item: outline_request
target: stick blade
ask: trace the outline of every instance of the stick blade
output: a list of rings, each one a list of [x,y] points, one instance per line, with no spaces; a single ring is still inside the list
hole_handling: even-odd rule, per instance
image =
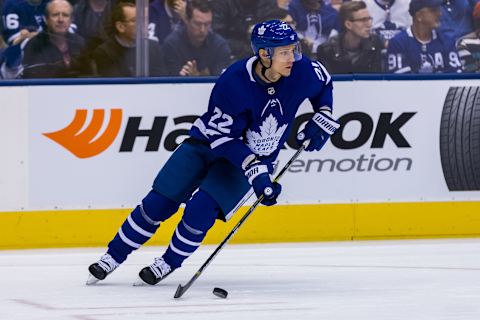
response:
[[[186,290],[184,289],[186,288],[181,286],[183,285],[179,285],[177,288],[177,289],[174,296],[175,299],[179,298],[183,295]]]

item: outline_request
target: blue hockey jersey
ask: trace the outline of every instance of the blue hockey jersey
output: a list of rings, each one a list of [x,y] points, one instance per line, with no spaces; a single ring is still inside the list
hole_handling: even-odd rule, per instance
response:
[[[195,121],[190,132],[190,136],[207,142],[215,153],[226,158],[240,168],[244,166],[245,159],[250,158],[254,155],[261,160],[271,164],[276,158],[287,138],[293,121],[300,105],[305,99],[309,99],[315,111],[324,110],[332,111],[332,80],[327,70],[318,62],[314,62],[304,56],[301,60],[294,63],[291,73],[289,77],[283,77],[277,82],[268,84],[257,82],[253,73],[256,57],[237,62],[229,67],[220,77],[213,88],[209,102],[208,111]]]
[[[395,73],[454,73],[461,72],[461,64],[456,49],[454,40],[444,36],[440,37],[437,32],[433,29],[433,36],[431,41],[427,43],[421,43],[415,38],[410,28],[401,32],[389,41],[387,50],[388,60],[388,71]]]
[[[44,13],[46,5],[49,0],[44,0],[38,1],[38,5],[31,4],[26,0],[5,0],[3,7],[2,20],[4,28],[3,32],[3,36],[6,42],[10,44],[19,34],[21,30],[26,29],[31,32],[34,31],[40,31],[44,26]]]
[[[173,13],[171,17],[167,12],[165,6],[165,0],[156,0],[151,2],[149,6],[149,15],[148,34],[148,38],[157,41],[162,44],[165,38],[171,33],[179,26],[183,24],[180,18]]]

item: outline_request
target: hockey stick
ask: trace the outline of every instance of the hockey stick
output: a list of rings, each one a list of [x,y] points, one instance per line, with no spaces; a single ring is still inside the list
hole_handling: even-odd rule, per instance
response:
[[[175,293],[174,298],[180,298],[192,285],[208,266],[227,243],[233,236],[261,202],[265,198],[262,194],[253,204],[245,214],[239,221],[226,237],[209,257],[194,275],[190,280],[190,281],[183,286],[180,283]],[[276,176],[273,182],[278,182],[280,179],[291,165],[299,156],[302,152],[308,145],[309,141],[305,141],[301,146]]]

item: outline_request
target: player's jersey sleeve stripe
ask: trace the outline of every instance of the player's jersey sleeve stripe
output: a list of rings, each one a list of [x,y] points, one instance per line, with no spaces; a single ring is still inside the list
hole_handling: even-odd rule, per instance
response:
[[[471,55],[470,51],[463,49],[462,49],[458,51],[458,54],[460,58],[463,58],[467,56]]]
[[[207,139],[208,137],[206,133],[206,127],[202,120],[199,118],[197,118],[193,124],[193,126],[197,127],[202,134],[203,134]]]
[[[20,37],[20,31],[12,35],[7,39],[7,43],[10,44],[12,44],[13,40],[17,38],[19,35]]]
[[[401,74],[411,72],[411,67],[409,66],[407,67],[406,67],[396,70],[395,73],[399,73]]]
[[[318,63],[324,74],[326,78],[326,82],[324,83],[328,84],[331,80],[331,76],[325,67],[320,63]]]
[[[469,45],[480,45],[480,39],[463,39],[461,42],[462,44]]]

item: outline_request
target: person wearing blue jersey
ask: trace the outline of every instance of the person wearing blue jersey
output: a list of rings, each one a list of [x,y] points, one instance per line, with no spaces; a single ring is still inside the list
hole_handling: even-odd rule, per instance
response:
[[[480,73],[480,1],[474,7],[472,15],[472,19],[476,30],[458,39],[456,44],[458,52],[462,64],[463,72],[473,72]]]
[[[4,19],[0,20],[0,48],[4,48],[2,47],[5,46],[3,38],[3,20]],[[0,17],[3,17],[3,4],[4,0],[0,0]]]
[[[479,0],[445,0],[441,7],[442,13],[440,19],[439,33],[440,32],[456,40],[474,30],[473,22],[471,18],[474,6]]]
[[[338,11],[328,4],[323,0],[292,0],[289,5],[289,11],[296,23],[296,29],[302,40],[308,43],[311,58],[316,56],[318,46],[327,41],[331,37],[337,35],[341,29],[340,22],[338,15]]]
[[[3,36],[8,45],[18,44],[24,40],[29,39],[36,35],[45,26],[44,21],[44,12],[48,0],[5,0],[3,6],[2,14],[3,28]]]
[[[103,279],[125,261],[128,255],[151,238],[163,221],[169,219],[178,209],[181,203],[185,203],[185,209],[181,220],[178,224],[166,252],[140,271],[138,283],[156,284],[180,266],[199,246],[216,219],[226,221],[254,192],[257,197],[263,196],[262,204],[269,206],[276,204],[281,188],[280,184],[272,181],[273,164],[288,136],[298,108],[305,99],[309,99],[315,112],[304,128],[296,136],[298,144],[309,141],[306,151],[320,150],[340,125],[332,116],[332,79],[328,72],[321,64],[301,55],[297,35],[290,25],[278,20],[271,20],[255,25],[251,34],[251,44],[256,56],[233,63],[218,79],[211,93],[207,111],[195,121],[190,131],[190,136],[174,152],[155,178],[152,189],[126,219],[109,245],[107,253],[89,267],[88,285]]]
[[[22,73],[22,66],[21,66],[23,50],[27,42],[41,31],[45,27],[44,18],[44,13],[48,0],[4,0],[1,10],[2,32],[3,37],[8,46],[4,53],[4,60],[0,66],[0,78],[11,79],[16,78]]]
[[[408,12],[409,5],[409,1],[401,0],[364,0],[367,6],[368,10],[371,14],[373,19],[372,24],[372,31],[381,37],[384,43],[386,48],[389,40],[397,34],[408,27],[412,24],[412,19]]]
[[[440,24],[441,7],[443,0],[411,0],[409,7],[409,12],[413,18],[412,26],[401,32],[389,41],[387,49],[387,63],[388,71],[392,73],[454,73],[461,72],[461,65],[455,45],[455,40],[437,31]]]
[[[152,0],[149,5],[149,13],[148,36],[149,39],[154,40],[162,44],[165,39],[168,35],[179,27],[183,25],[186,18],[186,6],[187,2],[184,0]]]

